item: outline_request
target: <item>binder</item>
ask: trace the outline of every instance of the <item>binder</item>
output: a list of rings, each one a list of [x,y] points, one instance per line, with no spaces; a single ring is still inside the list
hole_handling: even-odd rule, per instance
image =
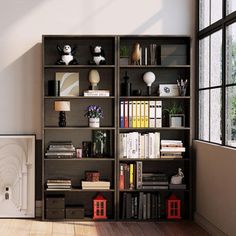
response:
[[[128,121],[129,117],[128,110],[128,101],[124,101],[124,128],[128,128],[129,126]]]
[[[137,113],[136,114],[137,128],[140,128],[141,126],[141,108],[140,101],[137,101],[136,103],[137,105],[137,109],[136,107],[137,111],[136,109]]]
[[[132,120],[132,127],[135,128],[137,127],[136,117],[136,113],[137,109],[136,101],[132,101],[133,106],[132,107],[132,115],[133,113]]]
[[[155,101],[149,101],[149,128],[155,128]]]
[[[120,169],[119,184],[119,188],[120,190],[124,190],[124,164],[121,163],[120,165]]]
[[[131,190],[134,189],[134,164],[130,164],[130,188]]]
[[[141,123],[140,127],[143,128],[145,127],[145,101],[141,101],[140,108]]]
[[[129,109],[128,107],[129,113],[129,119],[128,124],[129,122],[129,128],[130,128],[134,127],[131,125],[133,125],[132,120],[133,115],[132,110],[133,104],[132,106],[132,101],[129,101]]]
[[[123,128],[124,128],[124,101],[121,101],[120,104],[120,127]]]
[[[144,127],[147,128],[149,127],[149,102],[147,101],[145,101],[145,109],[144,114],[145,112],[144,117],[144,124],[145,122]]]
[[[156,115],[155,118],[156,116],[155,126],[156,128],[161,127],[162,127],[162,101],[156,101],[156,109],[155,113],[156,111]]]
[[[154,141],[155,139],[154,144],[154,157],[156,158],[160,158],[160,133],[159,132],[155,132],[154,136],[155,135]]]

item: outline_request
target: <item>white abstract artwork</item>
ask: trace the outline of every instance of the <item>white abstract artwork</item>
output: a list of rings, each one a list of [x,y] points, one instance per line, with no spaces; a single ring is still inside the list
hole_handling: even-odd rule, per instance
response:
[[[0,136],[0,217],[17,218],[30,218],[35,217],[35,135],[6,135],[4,136]]]

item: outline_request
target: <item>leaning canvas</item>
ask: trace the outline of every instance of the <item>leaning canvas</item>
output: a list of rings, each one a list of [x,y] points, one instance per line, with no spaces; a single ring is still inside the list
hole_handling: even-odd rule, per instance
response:
[[[60,72],[56,72],[56,80],[59,81],[60,81],[60,96],[79,96],[79,73],[70,73]]]
[[[30,218],[35,217],[35,135],[5,135],[0,137],[0,217],[15,218]]]

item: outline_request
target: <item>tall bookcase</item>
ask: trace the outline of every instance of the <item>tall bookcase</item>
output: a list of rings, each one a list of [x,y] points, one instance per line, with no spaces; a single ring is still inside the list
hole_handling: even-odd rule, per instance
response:
[[[96,36],[58,35],[44,35],[43,40],[43,96],[43,119],[42,132],[43,136],[42,149],[42,217],[46,220],[46,198],[63,196],[66,206],[84,205],[86,220],[92,220],[92,200],[100,191],[107,200],[107,212],[108,220],[121,220],[122,200],[124,192],[137,193],[142,192],[161,193],[164,199],[174,192],[183,202],[182,219],[192,219],[192,203],[193,195],[192,176],[193,162],[191,153],[192,139],[192,100],[191,87],[192,89],[190,54],[190,38],[186,36]],[[169,177],[175,174],[180,166],[184,171],[187,190],[119,190],[119,183],[120,163],[136,163],[136,159],[121,159],[119,153],[119,134],[135,131],[142,133],[153,132],[160,132],[161,139],[177,139],[183,141],[186,151],[183,159],[140,159],[143,163],[143,170],[147,172],[165,172]],[[185,127],[175,128],[168,127],[168,123],[159,128],[120,128],[120,102],[125,100],[140,101],[161,100],[163,109],[174,101],[183,105],[185,113]],[[81,147],[82,141],[91,141],[94,130],[103,130],[109,133],[111,145],[111,156],[104,158],[96,158],[92,157],[67,159],[48,159],[44,157],[50,141],[71,141],[75,147]],[[185,45],[183,55],[186,63],[173,63],[163,65],[160,57],[156,65],[151,65],[148,58],[148,65],[120,65],[120,48],[125,45],[131,53],[133,44],[139,42],[143,49],[151,44],[157,44],[159,49],[163,45],[175,45],[178,52],[178,45]],[[48,96],[48,80],[54,80],[56,72],[79,72],[79,96],[73,97]],[[81,181],[86,170],[94,170],[99,171],[102,179],[108,179],[111,183],[111,190],[81,190]],[[175,84],[180,74],[189,80],[186,96],[160,97],[157,92],[159,84]],[[83,97],[83,91],[89,88],[88,74],[91,69],[96,69],[100,75],[99,89],[110,90],[110,97]],[[57,45],[69,44],[76,47],[77,52],[75,56],[79,63],[78,65],[55,65],[59,57]],[[102,119],[100,128],[88,128],[88,120],[84,116],[84,109],[91,104],[100,105],[104,111],[104,119]],[[71,110],[67,113],[67,127],[58,127],[58,112],[54,111],[53,104],[59,100],[65,100],[70,101]],[[46,190],[46,180],[55,178],[67,178],[72,180],[73,190],[50,191]],[[101,45],[105,51],[106,65],[89,65],[87,61],[91,60],[90,45]],[[139,89],[143,92],[141,96],[121,96],[120,86],[127,71],[134,89]],[[142,75],[149,70],[155,73],[156,79],[152,86],[152,96],[146,96],[146,85],[143,81]]]

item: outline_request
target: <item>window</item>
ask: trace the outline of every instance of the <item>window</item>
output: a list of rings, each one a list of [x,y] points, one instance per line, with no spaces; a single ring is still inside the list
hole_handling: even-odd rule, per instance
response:
[[[199,42],[198,69],[199,67],[198,86],[198,138],[201,140],[218,144],[236,147],[236,11],[236,0],[230,0],[225,1],[219,0],[199,0]],[[225,8],[225,12],[221,11]]]

